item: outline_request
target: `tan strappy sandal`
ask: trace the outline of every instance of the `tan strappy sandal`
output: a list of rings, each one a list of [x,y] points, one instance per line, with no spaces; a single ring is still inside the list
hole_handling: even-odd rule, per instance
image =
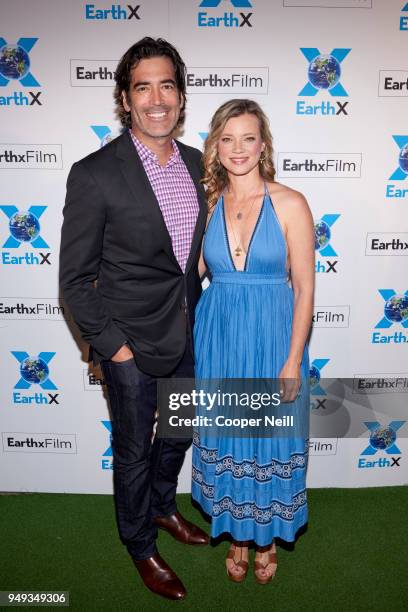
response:
[[[276,545],[275,547],[275,551],[268,551],[268,560],[266,564],[264,564],[259,561],[254,561],[254,572],[255,578],[258,584],[264,585],[270,583],[274,577],[276,573],[277,567],[277,558]],[[273,573],[269,576],[265,576],[259,575],[259,571],[266,569],[270,565],[274,565]]]
[[[234,544],[234,550],[229,550],[227,554],[226,560],[231,559],[235,566],[241,567],[243,571],[241,574],[237,574],[231,573],[230,568],[226,567],[228,577],[234,582],[239,583],[243,582],[247,576],[248,568],[248,561],[244,561],[242,558],[240,561],[236,562],[234,558],[237,548],[241,548]]]

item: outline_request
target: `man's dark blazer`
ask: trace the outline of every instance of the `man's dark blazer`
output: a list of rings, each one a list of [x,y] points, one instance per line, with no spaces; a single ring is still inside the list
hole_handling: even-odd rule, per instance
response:
[[[206,205],[204,189],[201,184],[201,152],[177,141],[177,146],[196,187],[200,209],[185,274],[181,269],[173,253],[171,239],[152,188],[128,130],[106,146],[73,165],[68,178],[61,243],[60,264],[60,282],[64,298],[83,337],[90,345],[94,362],[109,358],[127,341],[134,354],[137,366],[151,375],[165,376],[174,369],[184,353],[186,338],[186,317],[184,306],[186,299],[188,323],[193,328],[195,307],[201,292],[201,285],[197,267],[206,218]]]

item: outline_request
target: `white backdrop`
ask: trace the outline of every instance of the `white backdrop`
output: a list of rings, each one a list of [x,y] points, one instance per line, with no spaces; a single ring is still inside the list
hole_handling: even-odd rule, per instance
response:
[[[229,97],[249,97],[258,101],[270,118],[279,180],[305,193],[324,242],[316,254],[316,317],[310,348],[311,361],[322,377],[347,377],[358,380],[407,376],[407,256],[408,148],[407,98],[408,92],[408,5],[401,0],[219,0],[148,0],[132,5],[56,0],[2,0],[0,11],[0,111],[1,115],[0,172],[1,181],[0,208],[0,337],[1,341],[0,432],[0,490],[110,493],[112,489],[109,418],[99,373],[88,370],[86,351],[58,300],[58,252],[66,176],[73,162],[96,150],[120,130],[113,113],[112,74],[121,54],[144,35],[163,36],[177,46],[188,67],[187,119],[182,140],[201,149],[212,113]],[[312,440],[308,486],[365,486],[407,483],[405,423],[399,427],[396,443],[365,457],[369,428],[357,439]],[[191,459],[186,457],[178,491],[189,491]],[[324,398],[317,387],[313,393],[312,414],[324,410],[318,400]],[[375,416],[381,427],[389,427],[390,417]],[[394,309],[383,312],[386,302]],[[386,392],[378,397],[387,403]]]

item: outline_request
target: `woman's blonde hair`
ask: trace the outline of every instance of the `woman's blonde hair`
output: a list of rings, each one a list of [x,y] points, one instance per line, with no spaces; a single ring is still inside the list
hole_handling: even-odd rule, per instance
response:
[[[227,172],[219,160],[217,150],[218,142],[228,120],[246,114],[252,114],[258,118],[261,138],[265,146],[259,162],[259,171],[262,178],[266,181],[274,181],[275,169],[273,162],[273,155],[272,138],[267,117],[260,107],[255,101],[247,99],[234,99],[226,102],[215,112],[211,121],[209,134],[205,142],[203,157],[204,173],[203,184],[207,187],[206,192],[209,210],[213,207],[228,184],[228,177]]]

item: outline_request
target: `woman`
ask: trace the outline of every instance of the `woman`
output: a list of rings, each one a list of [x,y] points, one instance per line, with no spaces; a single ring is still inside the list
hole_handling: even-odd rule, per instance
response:
[[[196,373],[197,379],[242,378],[279,378],[283,401],[290,402],[296,399],[302,381],[307,385],[309,367],[306,343],[312,317],[314,281],[314,226],[306,200],[301,194],[274,181],[272,141],[267,119],[258,104],[250,100],[230,100],[219,108],[212,119],[210,132],[205,144],[204,159],[209,215],[200,264],[201,275],[207,268],[212,278],[209,288],[204,291],[197,307],[195,329]],[[294,542],[296,532],[307,520],[305,477],[307,462],[307,440],[292,437],[256,438],[210,437],[202,430],[194,435],[192,496],[212,519],[212,537],[228,532],[233,540],[226,561],[228,576],[237,583],[244,579],[248,569],[248,544],[254,541],[256,548],[254,572],[259,584],[266,584],[273,578],[277,565],[275,537]]]

